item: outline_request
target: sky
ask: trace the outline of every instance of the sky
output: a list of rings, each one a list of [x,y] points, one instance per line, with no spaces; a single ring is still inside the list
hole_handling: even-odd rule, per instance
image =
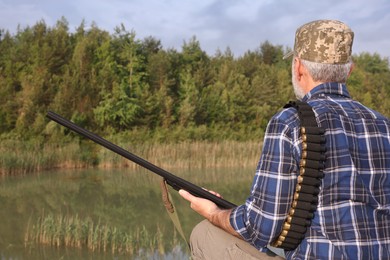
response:
[[[355,34],[353,53],[358,54],[364,52],[377,53],[386,58],[390,57],[390,0],[325,0],[321,1],[311,0],[65,0],[0,0],[0,29],[7,30],[12,34],[16,33],[18,26],[22,29],[43,20],[49,26],[55,26],[56,22],[63,17],[68,21],[70,33],[75,30],[84,20],[87,28],[93,23],[100,29],[113,32],[115,28],[123,24],[128,31],[134,30],[137,40],[150,36],[160,40],[164,49],[174,48],[180,51],[183,44],[195,36],[203,50],[212,56],[218,50],[225,51],[228,46],[235,56],[242,56],[247,50],[254,51],[264,42],[268,41],[272,44],[292,48],[296,29],[303,24],[317,19],[335,19],[343,21],[351,27]]]

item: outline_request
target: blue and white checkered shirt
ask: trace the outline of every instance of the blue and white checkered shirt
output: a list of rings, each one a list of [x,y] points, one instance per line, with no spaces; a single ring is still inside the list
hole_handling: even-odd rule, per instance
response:
[[[311,105],[315,111],[317,122],[326,129],[327,150],[326,155],[327,160],[320,192],[318,207],[311,225],[304,239],[294,251],[286,251],[286,259],[390,259],[390,123],[389,119],[351,99],[345,85],[337,83],[326,83],[318,86],[305,96],[303,100]],[[290,208],[296,184],[301,154],[300,124],[296,110],[291,107],[276,114],[269,122],[264,140],[263,148],[249,196],[245,204],[237,207],[232,213],[230,219],[231,224],[242,237],[261,251],[267,251],[266,246],[275,240],[281,232],[282,226]]]

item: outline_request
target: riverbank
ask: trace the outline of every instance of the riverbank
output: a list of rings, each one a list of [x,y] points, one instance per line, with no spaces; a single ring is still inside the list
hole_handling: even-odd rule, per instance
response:
[[[51,169],[92,168],[138,168],[139,166],[132,162],[90,141],[77,139],[61,143],[36,141],[2,140],[2,144],[0,148],[0,175],[23,175]],[[165,169],[173,168],[188,169],[218,168],[227,167],[255,167],[259,156],[261,147],[260,143],[253,141],[223,141],[219,142],[201,141],[186,141],[175,143],[141,143],[135,144],[119,140],[111,141],[134,154],[149,161],[158,166]]]

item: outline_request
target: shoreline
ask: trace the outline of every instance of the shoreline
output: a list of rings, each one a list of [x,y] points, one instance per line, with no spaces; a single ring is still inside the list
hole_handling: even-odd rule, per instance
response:
[[[55,144],[47,144],[43,146],[36,144],[26,144],[25,142],[16,140],[8,140],[0,149],[0,176],[15,175],[25,175],[53,169],[86,169],[90,168],[105,169],[127,169],[135,169],[141,167],[133,162],[97,145],[86,144],[80,144],[80,142],[71,142],[62,146]],[[219,142],[201,141],[187,141],[185,142],[167,144],[163,143],[143,144],[135,146],[131,152],[159,167],[166,169],[198,169],[232,167],[256,167],[261,147],[260,142],[250,141],[223,141]],[[121,143],[122,148],[131,147],[131,144],[125,144]]]

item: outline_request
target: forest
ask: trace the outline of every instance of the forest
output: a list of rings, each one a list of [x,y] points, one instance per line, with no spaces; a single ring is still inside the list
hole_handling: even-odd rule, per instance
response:
[[[183,42],[182,50],[164,49],[160,41],[151,36],[141,40],[137,39],[135,31],[128,31],[123,24],[116,28],[114,33],[110,34],[93,25],[87,31],[83,22],[74,32],[70,33],[66,19],[62,17],[52,29],[43,20],[30,27],[19,29],[14,36],[2,29],[0,36],[0,133],[4,137],[15,135],[30,139],[49,130],[45,115],[48,110],[53,110],[91,129],[112,133],[142,129],[152,135],[157,135],[161,131],[167,136],[174,129],[198,129],[199,134],[193,138],[228,138],[248,139],[265,126],[270,117],[290,99],[294,98],[291,87],[290,72],[291,61],[281,59],[288,48],[273,45],[268,42],[261,43],[258,49],[248,51],[238,59],[228,48],[223,52],[219,50],[212,56],[207,55],[195,37]],[[355,69],[348,83],[349,89],[354,98],[378,110],[386,115],[390,115],[390,81],[389,60],[376,54],[363,53],[354,56]],[[216,134],[208,137],[207,130]],[[192,138],[190,134],[181,138]]]
[[[283,56],[291,47],[275,45],[267,41],[260,43],[258,48],[246,51],[242,56],[235,56],[229,48],[218,50],[212,55],[206,53],[195,36],[183,42],[181,50],[163,47],[160,40],[152,36],[139,40],[135,32],[126,28],[123,24],[115,28],[112,34],[93,25],[87,27],[84,21],[76,28],[70,30],[67,20],[63,16],[52,28],[42,20],[31,26],[20,28],[13,34],[0,28],[0,139],[3,143],[8,140],[34,140],[39,143],[76,137],[46,118],[47,111],[51,110],[97,133],[112,136],[121,136],[132,142],[172,143],[186,141],[209,141],[214,142],[230,140],[239,141],[258,140],[262,138],[269,118],[294,97],[291,85],[291,60],[283,60]],[[375,53],[362,52],[353,56],[355,68],[348,82],[348,88],[352,97],[388,116],[390,115],[390,75],[389,58]]]

